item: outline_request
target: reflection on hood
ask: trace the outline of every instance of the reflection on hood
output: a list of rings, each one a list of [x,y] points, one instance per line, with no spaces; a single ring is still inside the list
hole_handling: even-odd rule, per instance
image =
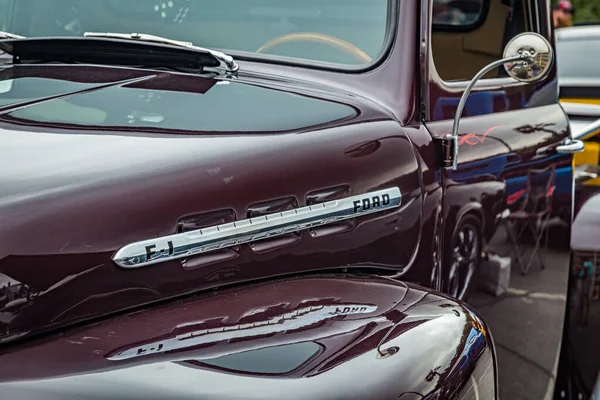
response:
[[[107,357],[110,360],[121,360],[165,352],[228,340],[295,330],[312,325],[318,322],[338,316],[357,314],[368,314],[377,311],[377,306],[353,304],[341,306],[313,306],[300,309],[261,321],[253,323],[226,325],[217,328],[197,330],[160,341],[148,343],[123,350]]]
[[[355,108],[339,103],[239,82],[219,81],[209,76],[185,76],[167,73],[157,73],[135,76],[119,77],[110,82],[68,81],[63,79],[68,69],[61,69],[62,73],[53,73],[53,68],[48,68],[42,76],[37,76],[34,68],[29,76],[27,67],[20,67],[17,79],[2,79],[4,73],[0,73],[0,118],[8,122],[68,128],[136,130],[163,132],[172,131],[183,132],[240,132],[271,133],[297,130],[332,122],[355,116]]]

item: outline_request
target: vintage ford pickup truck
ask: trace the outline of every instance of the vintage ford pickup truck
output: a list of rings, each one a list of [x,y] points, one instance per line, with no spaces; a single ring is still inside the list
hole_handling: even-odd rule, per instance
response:
[[[549,179],[567,179],[567,190],[550,190],[555,205],[571,216],[572,153],[584,146],[571,138],[566,115],[558,102],[553,36],[547,3],[534,1],[309,0],[285,3],[273,0],[218,1],[194,0],[9,0],[0,35],[0,257],[0,339],[1,365],[25,342],[55,337],[59,329],[198,293],[305,274],[363,273],[375,280],[402,280],[465,299],[474,287],[483,247],[524,191],[545,188],[548,183],[527,182],[528,170],[546,171]],[[104,359],[67,367],[95,370],[136,352],[157,351],[156,339],[172,344],[170,328],[187,323],[183,317],[155,327],[158,333],[127,328],[126,340],[87,349]],[[242,322],[222,307],[217,314],[202,306],[196,317],[213,328]],[[386,300],[374,292],[370,301],[336,296],[330,307],[346,302],[351,309]],[[299,372],[309,374],[328,365],[319,359]],[[476,352],[452,361],[471,369]],[[463,341],[458,336],[448,330],[448,340]],[[155,316],[157,322],[170,315],[162,311]],[[109,356],[112,345],[126,346]],[[452,314],[436,309],[443,319]],[[379,318],[374,310],[367,318]],[[138,360],[127,356],[125,364]]]

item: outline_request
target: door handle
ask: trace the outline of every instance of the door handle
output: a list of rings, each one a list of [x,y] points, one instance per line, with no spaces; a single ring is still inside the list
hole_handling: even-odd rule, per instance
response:
[[[560,145],[556,146],[556,152],[559,153],[568,153],[583,152],[584,150],[584,142],[580,140],[566,139],[562,145]]]

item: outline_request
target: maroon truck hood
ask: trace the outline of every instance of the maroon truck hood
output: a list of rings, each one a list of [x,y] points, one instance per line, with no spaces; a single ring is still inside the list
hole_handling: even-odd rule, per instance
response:
[[[439,389],[444,393],[440,398],[454,398],[449,393],[469,393],[474,383],[482,399],[495,397],[493,345],[484,323],[470,309],[446,296],[415,286],[387,279],[353,275],[322,275],[278,280],[226,290],[114,318],[45,338],[0,354],[0,392],[12,398],[65,399],[77,398],[162,399],[166,398],[257,399],[295,398],[334,399],[399,399],[415,393],[426,396]]]
[[[351,106],[337,102],[303,96],[282,90],[272,90],[261,87],[265,85],[272,86],[272,82],[258,79],[240,78],[234,81],[206,76],[201,76],[129,69],[114,69],[103,67],[85,67],[56,66],[52,67],[15,67],[0,71],[0,111],[3,121],[30,127],[55,128],[70,128],[79,130],[149,132],[172,134],[221,134],[244,133],[267,134],[301,130],[350,118],[356,116],[356,110]]]
[[[0,134],[3,150],[0,197],[0,256],[0,271],[38,291],[45,290],[68,276],[65,272],[81,273],[81,265],[69,254],[96,253],[98,266],[113,251],[124,244],[121,238],[103,233],[102,198],[115,197],[110,188],[126,182],[132,197],[148,189],[147,180],[159,175],[174,182],[167,190],[179,190],[176,175],[195,163],[197,157],[213,156],[215,160],[206,160],[206,176],[219,175],[223,156],[230,152],[232,158],[253,144],[253,136],[305,131],[356,117],[356,110],[348,105],[260,87],[259,82],[233,83],[181,74],[157,73],[123,69],[62,67],[52,68],[43,67],[13,68],[0,72],[0,83],[8,92],[0,93]],[[189,135],[215,138],[210,143],[214,151],[193,150],[185,139]],[[54,218],[71,207],[71,220],[78,221],[77,228],[65,221],[62,229]],[[112,230],[124,230],[140,221],[126,221],[126,213]],[[23,266],[35,264],[37,259],[45,264],[35,274]],[[136,199],[121,193],[124,202],[135,208]],[[56,260],[55,267],[47,266],[49,254]],[[92,206],[86,210],[78,209],[82,202]],[[240,134],[233,148],[230,138]],[[155,235],[149,223],[147,237]],[[225,181],[234,177],[221,176]]]
[[[393,257],[381,249],[392,249],[397,241],[393,214],[363,220],[362,235],[320,242],[320,248],[304,239],[294,247],[254,253],[248,248],[211,255],[184,269],[180,263],[167,262],[157,267],[123,270],[110,260],[115,251],[129,243],[175,233],[185,216],[208,213],[203,224],[213,225],[245,218],[249,205],[290,194],[281,204],[299,207],[314,187],[325,188],[314,195],[315,200],[388,187],[392,178],[415,188],[416,174],[397,174],[397,160],[405,160],[406,171],[417,171],[412,148],[397,140],[365,141],[366,133],[373,132],[383,139],[392,138],[403,128],[387,113],[373,103],[334,89],[290,80],[241,75],[235,80],[170,73],[103,67],[55,66],[16,66],[0,71],[0,141],[3,150],[0,162],[0,291],[0,343],[55,327],[139,305],[216,286],[282,274],[336,267],[363,260],[394,268]],[[416,218],[402,255],[408,260],[417,248],[420,227]],[[418,193],[409,193],[406,203],[419,215]],[[370,154],[389,154],[385,162],[372,163]]]

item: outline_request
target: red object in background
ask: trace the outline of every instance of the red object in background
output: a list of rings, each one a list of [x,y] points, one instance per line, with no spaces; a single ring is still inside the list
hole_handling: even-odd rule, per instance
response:
[[[571,12],[573,11],[573,7],[572,3],[568,0],[561,0],[555,4],[554,8],[558,10],[566,11]]]

